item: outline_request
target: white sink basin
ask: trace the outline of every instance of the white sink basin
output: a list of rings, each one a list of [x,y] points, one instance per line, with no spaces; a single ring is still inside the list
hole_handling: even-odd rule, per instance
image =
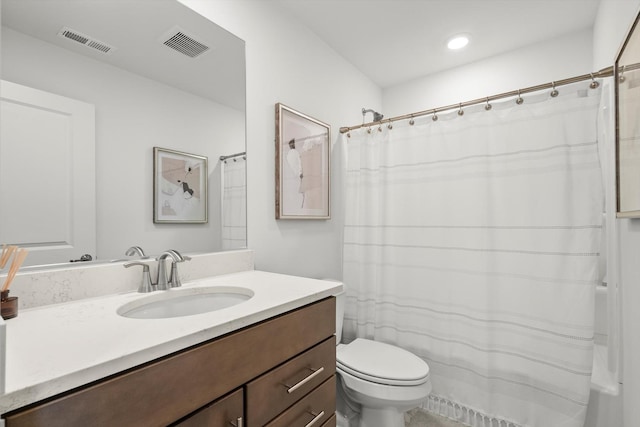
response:
[[[205,313],[230,307],[241,303],[250,299],[254,294],[252,290],[240,287],[217,286],[203,287],[181,289],[174,289],[167,291],[157,291],[147,297],[125,304],[117,309],[117,314],[124,317],[142,319],[157,319],[187,316]]]

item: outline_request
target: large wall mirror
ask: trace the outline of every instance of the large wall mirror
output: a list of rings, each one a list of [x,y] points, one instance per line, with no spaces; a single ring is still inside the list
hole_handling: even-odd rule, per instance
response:
[[[124,259],[128,247],[139,246],[151,257],[169,248],[186,253],[209,252],[246,247],[245,42],[175,0],[137,0],[133,2],[102,0],[1,0],[2,31],[1,44],[2,114],[0,148],[0,243],[15,244],[31,249],[27,262],[31,265],[65,263],[86,253],[101,261]],[[153,147],[208,157],[208,221],[204,224],[154,224],[153,219]],[[38,103],[26,119],[22,114],[27,99],[41,96],[86,108],[86,123],[69,120],[74,114]],[[79,243],[82,236],[94,237],[94,246]],[[66,206],[85,203],[84,208]],[[73,252],[52,249],[65,247]],[[162,191],[176,191],[170,186]]]
[[[616,151],[617,173],[617,216],[623,218],[640,218],[640,29],[638,25],[640,14],[636,19],[626,39],[616,60],[615,68],[616,82]]]

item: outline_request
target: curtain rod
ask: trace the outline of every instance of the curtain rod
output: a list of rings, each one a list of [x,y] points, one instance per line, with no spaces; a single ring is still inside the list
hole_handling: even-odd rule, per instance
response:
[[[551,88],[554,89],[559,86],[570,84],[586,80],[593,80],[597,78],[611,77],[614,71],[613,65],[596,72],[582,75],[544,84],[529,87],[469,101],[431,109],[372,122],[365,123],[349,127],[340,127],[340,133],[343,134],[356,129],[387,123],[429,115],[448,110],[458,109],[499,99],[522,95],[523,94]]]
[[[327,136],[327,132],[322,132],[324,133],[309,136],[298,138],[294,138],[292,139],[296,141],[294,142],[301,142],[316,138],[325,137]]]
[[[228,159],[237,157],[246,155],[246,152],[242,152],[234,154],[225,156],[220,156],[219,159],[221,161],[227,160]]]

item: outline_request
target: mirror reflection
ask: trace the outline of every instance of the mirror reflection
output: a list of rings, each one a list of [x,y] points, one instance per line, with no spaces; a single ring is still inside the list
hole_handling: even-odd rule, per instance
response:
[[[99,260],[125,259],[129,247],[138,246],[151,256],[171,248],[186,252],[216,251],[246,247],[245,57],[244,42],[175,0],[143,0],[129,3],[100,0],[2,0],[1,90],[0,185],[0,242],[30,248],[26,265],[65,263],[88,254]],[[208,221],[204,224],[153,224],[153,146],[208,157]]]
[[[640,114],[640,29],[638,29],[638,17],[635,22],[627,37],[616,62],[617,128],[617,191],[618,217],[640,217],[640,129],[638,125],[638,118]]]

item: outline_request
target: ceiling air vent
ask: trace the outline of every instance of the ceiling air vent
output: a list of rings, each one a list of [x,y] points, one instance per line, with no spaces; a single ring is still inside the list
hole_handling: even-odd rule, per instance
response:
[[[63,27],[58,33],[58,36],[81,44],[87,47],[100,52],[104,54],[111,54],[115,49],[114,47],[93,38],[87,35],[67,27]]]
[[[194,36],[188,34],[178,27],[175,27],[165,34],[165,35],[161,40],[164,45],[180,53],[192,58],[196,57],[209,50],[209,46],[196,40]]]

